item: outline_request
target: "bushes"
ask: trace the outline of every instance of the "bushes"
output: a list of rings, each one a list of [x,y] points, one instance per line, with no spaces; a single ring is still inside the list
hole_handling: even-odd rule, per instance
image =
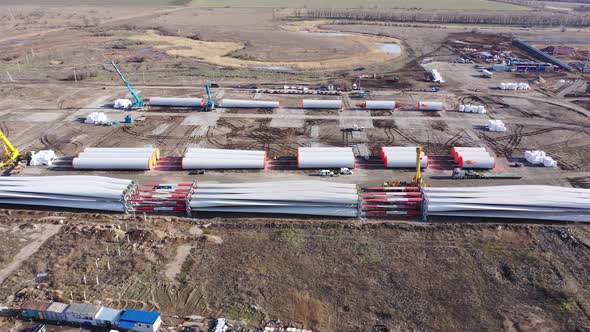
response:
[[[97,76],[96,72],[89,71],[85,69],[81,69],[83,70],[75,70],[69,73],[63,80],[66,81],[78,81],[85,80],[89,78],[92,78]]]
[[[522,25],[527,26],[574,26],[579,27],[590,26],[590,17],[582,15],[577,16],[573,15],[554,13],[540,12],[504,12],[500,13],[491,11],[485,12],[435,11],[430,12],[410,10],[387,10],[383,9],[367,10],[327,9],[306,9],[308,10],[294,12],[297,18],[315,18],[352,20],[369,21],[383,21],[433,23],[480,24]]]

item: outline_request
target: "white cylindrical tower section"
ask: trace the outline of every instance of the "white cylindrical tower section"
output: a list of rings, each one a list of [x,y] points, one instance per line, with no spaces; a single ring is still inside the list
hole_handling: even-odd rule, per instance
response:
[[[116,159],[108,158],[79,158],[77,157],[72,160],[72,167],[75,169],[112,170],[149,170],[153,168],[154,164],[153,160],[148,158],[121,157]]]
[[[281,104],[277,101],[273,101],[251,100],[246,100],[226,99],[221,100],[221,106],[225,108],[279,108]]]
[[[427,101],[419,101],[417,105],[417,109],[421,111],[442,111],[443,107],[443,103],[441,102]]]
[[[365,109],[376,110],[394,110],[396,107],[396,102],[394,101],[366,101],[364,107]]]
[[[460,157],[458,161],[459,167],[465,169],[493,169],[495,166],[495,158],[488,155],[469,155],[464,157]]]
[[[149,106],[174,107],[203,107],[203,100],[200,98],[184,98],[162,97],[150,97],[149,100]]]
[[[184,158],[182,161],[182,168],[185,169],[263,169],[265,165],[264,158],[250,159],[243,159],[239,158],[228,159],[230,158],[217,159],[209,158]]]
[[[342,107],[342,101],[340,100],[317,100],[305,99],[303,100],[302,101],[302,107],[306,109],[341,109]]]

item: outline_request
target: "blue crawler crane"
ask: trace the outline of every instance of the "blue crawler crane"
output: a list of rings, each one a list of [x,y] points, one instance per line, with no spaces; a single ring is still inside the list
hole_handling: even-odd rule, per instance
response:
[[[127,88],[134,99],[134,103],[132,105],[133,108],[140,108],[145,106],[144,102],[138,95],[131,85],[125,78],[120,70],[116,64],[112,60],[112,64],[124,84]]]
[[[207,101],[205,105],[204,110],[205,111],[211,111],[213,108],[214,110],[215,104],[212,95],[211,96],[210,85],[208,84],[206,84],[205,89],[206,87]]]

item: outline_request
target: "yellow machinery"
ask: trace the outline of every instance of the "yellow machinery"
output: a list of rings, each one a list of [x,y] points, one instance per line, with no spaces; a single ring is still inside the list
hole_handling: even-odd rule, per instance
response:
[[[422,186],[426,186],[421,173],[422,152],[422,148],[423,147],[419,146],[416,149],[416,168],[415,175],[412,181],[414,185]]]
[[[422,155],[422,147],[418,146],[416,149],[416,168],[415,175],[411,183],[403,181],[394,181],[386,182],[382,185],[385,187],[412,186],[418,186],[425,187],[426,185],[422,177],[421,169]]]
[[[15,148],[1,130],[0,132],[0,139],[3,143],[5,152],[2,161],[0,161],[0,167],[4,167],[13,166],[17,164],[20,155],[19,150]]]

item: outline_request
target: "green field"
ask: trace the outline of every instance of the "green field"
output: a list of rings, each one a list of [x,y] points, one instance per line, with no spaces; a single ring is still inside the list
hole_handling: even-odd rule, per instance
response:
[[[407,9],[411,8],[432,9],[497,10],[526,10],[529,8],[514,5],[483,0],[193,0],[191,5],[199,7],[255,7],[278,8],[286,7],[289,8],[380,8],[402,8]]]

